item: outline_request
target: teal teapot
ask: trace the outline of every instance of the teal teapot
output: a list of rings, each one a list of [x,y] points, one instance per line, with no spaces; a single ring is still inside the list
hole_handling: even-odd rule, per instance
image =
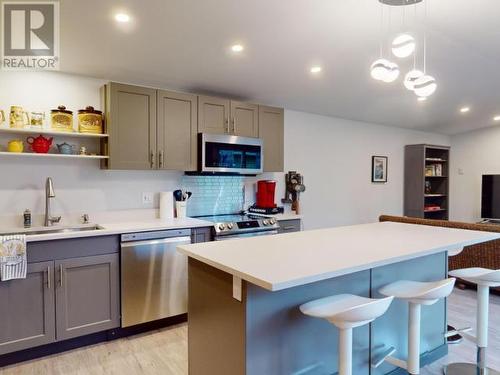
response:
[[[69,155],[70,155],[74,154],[74,146],[65,142],[61,144],[57,144],[57,147],[60,154]]]

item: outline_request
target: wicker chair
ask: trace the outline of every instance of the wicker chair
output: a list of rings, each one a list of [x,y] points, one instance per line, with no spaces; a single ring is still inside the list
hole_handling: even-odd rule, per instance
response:
[[[458,255],[449,258],[449,270],[473,267],[482,267],[492,269],[500,269],[500,239],[465,247],[463,251]],[[475,224],[460,222],[437,220],[432,220],[416,218],[383,215],[378,218],[382,222],[386,221],[425,225],[452,228],[471,230],[494,232],[500,232],[500,225],[486,224]],[[473,287],[473,285],[461,279],[458,285],[461,286]],[[496,294],[500,293],[500,288],[494,288]]]

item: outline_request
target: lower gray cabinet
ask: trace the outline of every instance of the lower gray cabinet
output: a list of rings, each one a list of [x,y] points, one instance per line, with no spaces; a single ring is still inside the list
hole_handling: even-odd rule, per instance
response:
[[[28,264],[26,279],[15,280],[0,282],[0,354],[8,353],[53,342],[55,338],[55,311],[53,274],[54,276],[54,261],[32,263]]]
[[[118,327],[120,325],[119,308],[119,261],[118,254],[103,255],[67,259],[55,261],[56,278],[57,282],[56,291],[56,334],[58,341]]]

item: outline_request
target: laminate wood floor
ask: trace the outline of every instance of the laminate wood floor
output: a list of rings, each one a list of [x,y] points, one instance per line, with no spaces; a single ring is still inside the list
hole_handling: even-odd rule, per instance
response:
[[[0,370],[0,375],[179,375],[184,375],[188,373],[187,366],[187,325],[183,324],[164,329],[87,347],[7,367]],[[457,327],[474,326],[476,303],[474,290],[462,291],[457,289],[449,299],[449,322]],[[492,295],[490,314],[490,345],[488,359],[490,367],[500,370],[500,297]],[[464,341],[462,344],[450,346],[450,354],[442,360],[424,368],[420,374],[425,375],[442,375],[442,367],[445,363],[460,361],[473,362],[475,358],[475,348],[472,343]]]

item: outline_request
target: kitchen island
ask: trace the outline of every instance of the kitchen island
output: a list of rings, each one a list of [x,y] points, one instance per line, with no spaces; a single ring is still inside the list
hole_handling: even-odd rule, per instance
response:
[[[304,302],[334,294],[349,293],[367,297],[380,297],[378,291],[383,285],[402,279],[429,281],[447,278],[447,252],[458,252],[465,246],[499,238],[500,234],[386,222],[300,232],[287,234],[181,246],[177,249],[189,256],[189,375],[331,374],[337,372],[337,329],[325,321],[304,316],[297,307]],[[354,330],[353,353],[353,372],[360,375],[397,373],[397,369],[387,363],[376,369],[370,369],[370,358],[385,347],[393,346],[397,349],[396,356],[406,358],[406,346],[407,306],[396,300],[387,313],[372,324]],[[447,354],[445,335],[446,328],[446,301],[423,308],[421,357],[423,366]]]

